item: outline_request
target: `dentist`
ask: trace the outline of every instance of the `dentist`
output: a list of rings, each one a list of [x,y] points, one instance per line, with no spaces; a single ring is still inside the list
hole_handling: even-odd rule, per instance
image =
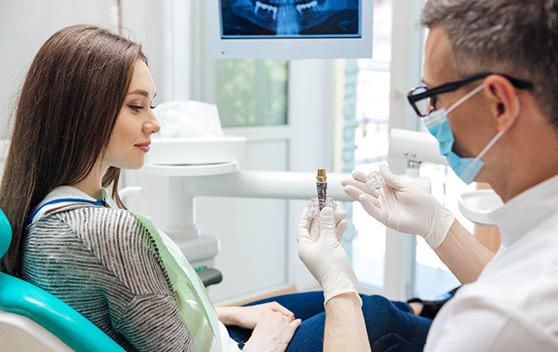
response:
[[[408,95],[409,102],[439,143],[441,152],[458,176],[466,183],[488,182],[506,204],[489,215],[501,230],[501,246],[496,255],[487,249],[458,222],[453,215],[430,195],[400,176],[396,176],[386,166],[380,167],[386,183],[381,193],[366,187],[363,173],[353,172],[353,178],[344,182],[345,192],[359,202],[370,215],[387,226],[402,232],[422,236],[441,259],[464,285],[441,310],[432,323],[424,349],[430,351],[558,351],[558,174],[558,100],[555,93],[558,88],[558,0],[535,0],[527,2],[511,0],[428,0],[423,10],[422,23],[430,29],[426,40],[422,87],[414,88]],[[342,308],[344,294],[338,294],[340,304],[326,306],[327,313],[325,341],[348,346],[359,343],[348,330],[362,328],[362,318],[352,309]],[[320,280],[319,263],[330,260],[326,253],[335,253],[335,246],[320,250],[322,259],[308,254],[320,248],[319,242],[328,235],[327,227],[323,227],[316,241],[299,241],[299,255],[323,286],[328,287],[331,280]],[[335,277],[351,275],[353,269],[343,266],[329,269]],[[325,350],[336,350],[333,343]]]

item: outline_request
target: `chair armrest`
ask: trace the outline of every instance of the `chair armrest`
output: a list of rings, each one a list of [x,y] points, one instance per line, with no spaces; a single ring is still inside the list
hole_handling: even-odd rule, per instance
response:
[[[200,277],[205,287],[207,287],[211,285],[220,283],[221,282],[223,277],[221,272],[219,270],[212,268],[204,268],[198,271],[197,272],[197,273]]]
[[[96,326],[71,307],[46,291],[25,281],[7,274],[0,272],[0,309],[27,317],[47,329],[75,351],[99,352],[108,351],[124,351],[124,349]]]

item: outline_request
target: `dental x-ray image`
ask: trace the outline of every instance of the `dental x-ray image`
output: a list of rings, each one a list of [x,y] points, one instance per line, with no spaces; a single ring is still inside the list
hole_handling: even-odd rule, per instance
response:
[[[360,37],[360,19],[359,15],[361,0],[221,0],[222,26],[222,38],[242,38],[253,37],[257,38],[274,36],[291,37]]]

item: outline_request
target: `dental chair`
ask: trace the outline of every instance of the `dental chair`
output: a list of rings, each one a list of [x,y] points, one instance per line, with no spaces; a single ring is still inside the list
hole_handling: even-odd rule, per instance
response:
[[[82,352],[101,352],[124,351],[124,349],[88,320],[75,310],[59,299],[38,287],[16,277],[0,272],[0,351],[26,351],[55,352],[75,351]],[[4,256],[10,246],[12,238],[12,231],[8,219],[0,208],[0,259]],[[211,268],[199,268],[198,273],[206,287],[221,282],[222,276],[219,270]]]
[[[0,272],[0,351],[51,351],[55,352],[72,351],[123,351],[125,350],[92,323],[75,310],[62,301],[45,291],[25,281],[7,274]],[[10,245],[12,238],[11,227],[3,211],[0,208],[0,259],[4,256]]]

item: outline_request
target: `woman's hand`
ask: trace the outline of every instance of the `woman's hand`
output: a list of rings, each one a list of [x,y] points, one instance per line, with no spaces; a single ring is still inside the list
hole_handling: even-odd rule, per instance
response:
[[[254,329],[260,322],[268,312],[276,312],[287,317],[289,321],[294,321],[294,314],[289,310],[276,302],[270,302],[251,306],[233,307],[218,307],[217,310],[218,315],[221,322],[226,325],[233,325],[248,329]]]
[[[258,318],[258,322],[255,327],[250,338],[244,346],[243,351],[272,352],[280,352],[285,351],[295,332],[301,323],[301,319],[294,319],[292,313],[288,316],[276,311],[269,309],[264,309],[261,313],[257,313]],[[244,308],[251,308],[249,307],[241,307]]]

